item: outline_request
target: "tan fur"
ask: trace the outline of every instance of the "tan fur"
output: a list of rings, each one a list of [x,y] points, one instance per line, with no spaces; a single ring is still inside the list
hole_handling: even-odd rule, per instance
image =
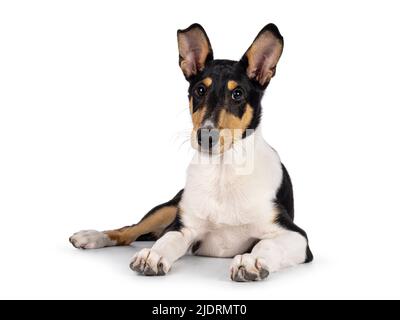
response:
[[[206,107],[205,106],[201,107],[195,112],[193,114],[193,97],[190,97],[189,105],[191,114],[192,116],[193,127],[193,131],[197,131],[200,127],[204,117],[206,111]],[[202,82],[206,87],[210,87],[212,83],[212,79],[208,77],[202,80]]]
[[[204,116],[206,112],[206,107],[204,106],[200,108],[196,111],[197,112],[192,113],[193,131],[196,132],[200,127],[202,123]],[[192,111],[193,110],[193,106],[191,106]]]
[[[246,104],[245,108],[246,108],[244,113],[242,117],[240,118],[226,111],[225,109],[221,110],[219,117],[219,124],[218,122],[219,129],[240,129],[244,131],[250,123],[252,119],[253,115],[253,108],[248,104]]]
[[[161,234],[164,229],[173,222],[176,216],[177,212],[177,207],[173,206],[165,206],[153,213],[148,217],[146,217],[137,224],[133,226],[121,228],[121,229],[107,231],[105,232],[111,240],[116,241],[118,245],[128,245],[135,241],[139,236],[149,233],[153,233],[157,236]]]
[[[226,111],[225,109],[221,110],[219,117],[218,128],[220,130],[220,142],[219,140],[221,151],[220,149],[221,154],[225,149],[227,149],[233,144],[235,140],[239,139],[250,123],[253,117],[253,108],[248,104],[246,104],[246,108],[242,118],[240,118]]]
[[[237,86],[238,88],[238,84],[237,82],[233,80],[229,80],[227,83],[227,87],[230,91],[234,90]]]
[[[197,131],[200,127],[203,121],[206,111],[206,107],[204,106],[200,107],[196,112],[193,112],[193,96],[192,98],[191,96],[189,106],[190,104],[190,111],[191,111],[193,127],[191,135],[191,143],[193,147],[197,147],[196,137],[196,133]]]
[[[194,113],[193,112],[193,97],[190,97],[189,105],[190,109],[190,114]]]
[[[207,87],[210,87],[212,83],[212,78],[208,77],[204,79],[203,79],[202,83]]]

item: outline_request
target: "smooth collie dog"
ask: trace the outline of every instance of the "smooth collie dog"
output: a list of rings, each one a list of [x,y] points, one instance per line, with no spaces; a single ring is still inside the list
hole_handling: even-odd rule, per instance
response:
[[[294,206],[291,180],[277,153],[263,138],[259,126],[262,112],[261,101],[265,90],[276,71],[276,66],[283,50],[283,38],[275,24],[268,24],[259,33],[240,61],[214,59],[209,38],[201,25],[194,24],[186,29],[178,31],[179,64],[189,84],[189,108],[193,124],[191,143],[196,152],[187,170],[187,178],[185,188],[178,192],[173,199],[150,210],[139,223],[118,229],[100,232],[92,230],[80,231],[71,236],[70,241],[76,248],[91,249],[113,246],[127,246],[136,241],[156,241],[151,249],[142,249],[131,260],[130,269],[146,276],[167,275],[175,261],[189,252],[195,255],[233,258],[229,272],[233,281],[255,281],[265,279],[269,274],[290,266],[310,262],[313,258],[306,233],[294,223]]]

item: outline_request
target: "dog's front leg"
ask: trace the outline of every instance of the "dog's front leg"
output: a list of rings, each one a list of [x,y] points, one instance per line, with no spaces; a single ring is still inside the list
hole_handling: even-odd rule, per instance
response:
[[[158,240],[155,243],[151,249],[145,248],[138,252],[133,258],[130,264],[131,269],[145,275],[151,276],[156,275],[165,275],[170,269],[173,263],[186,253],[193,242],[196,236],[195,232],[192,229],[184,228],[179,231],[172,231],[168,232]]]
[[[276,237],[271,239],[263,239],[258,242],[250,253],[235,256],[231,265],[230,272],[232,280],[241,282],[244,281],[253,281],[265,279],[269,274],[271,272],[275,272],[287,267],[293,266],[299,264],[304,263],[307,257],[308,241],[304,236],[297,232],[286,230]]]

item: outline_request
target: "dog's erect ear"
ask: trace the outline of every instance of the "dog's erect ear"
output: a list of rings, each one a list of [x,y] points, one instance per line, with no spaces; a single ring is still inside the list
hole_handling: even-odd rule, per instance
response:
[[[179,64],[187,80],[199,72],[203,70],[207,62],[211,61],[213,58],[213,54],[210,42],[205,31],[201,25],[197,24],[192,24],[189,28],[177,31],[179,54]]]
[[[266,87],[271,79],[275,74],[277,64],[283,50],[283,38],[275,24],[268,24],[261,30],[241,60],[244,65],[245,65],[247,74],[250,79],[255,80],[263,87]]]

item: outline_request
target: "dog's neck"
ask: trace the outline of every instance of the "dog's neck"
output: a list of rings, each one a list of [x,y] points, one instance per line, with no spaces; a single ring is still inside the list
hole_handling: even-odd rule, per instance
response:
[[[266,212],[272,209],[272,202],[265,201],[268,197],[273,198],[277,189],[281,183],[282,177],[281,163],[278,155],[264,140],[260,131],[256,130],[253,134],[248,136],[235,146],[235,149],[225,151],[224,155],[213,156],[197,153],[188,168],[182,206],[182,210],[186,210],[203,219],[214,223],[232,225],[247,224],[258,219],[257,215],[262,211]],[[261,211],[248,210],[248,206],[263,207]]]

